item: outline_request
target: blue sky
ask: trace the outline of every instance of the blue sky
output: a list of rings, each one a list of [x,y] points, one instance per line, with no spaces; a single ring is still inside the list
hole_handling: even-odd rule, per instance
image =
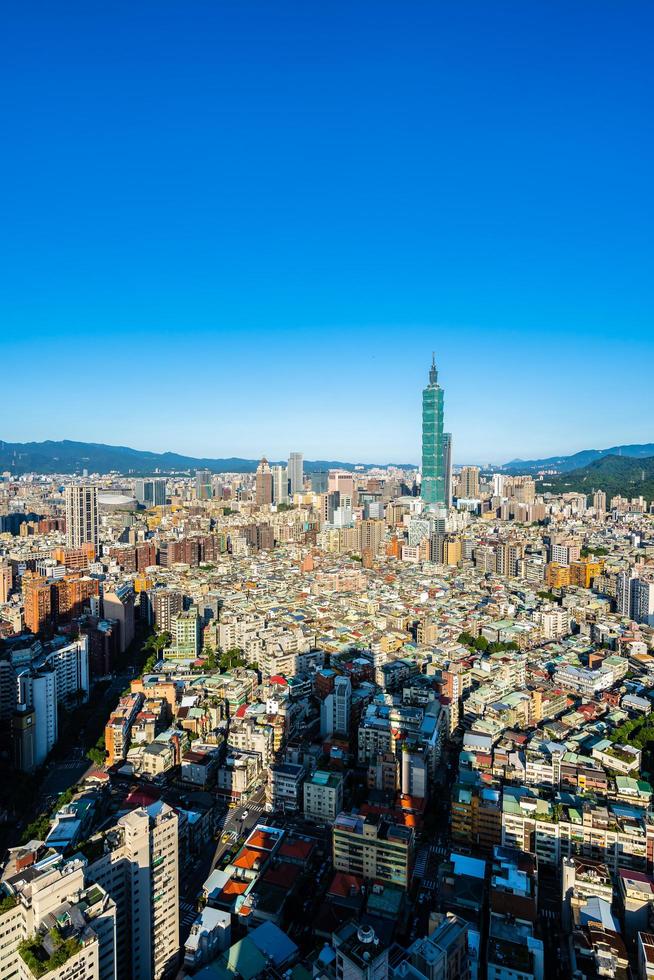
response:
[[[410,461],[419,459],[420,399],[432,350],[436,350],[457,461],[502,460],[654,439],[651,367],[654,348],[652,57],[653,4],[500,2],[208,2],[22,3],[6,9],[0,43],[0,113],[4,147],[0,157],[0,388],[4,407],[0,439],[72,438],[207,455],[281,456],[296,448],[312,458]]]

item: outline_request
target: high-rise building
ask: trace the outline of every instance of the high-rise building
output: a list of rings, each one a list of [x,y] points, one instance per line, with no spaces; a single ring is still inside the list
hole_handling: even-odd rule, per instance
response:
[[[321,703],[321,737],[325,738],[334,735],[345,737],[349,735],[352,694],[351,680],[347,677],[339,676],[335,678],[333,691],[328,694]]]
[[[56,743],[58,735],[57,694],[57,680],[55,670],[49,667],[33,670],[28,667],[17,676],[18,695],[18,708],[24,712],[33,711],[33,721],[32,752],[31,759],[33,766],[38,767],[43,764]]]
[[[173,619],[183,608],[183,594],[178,591],[166,589],[157,589],[154,593],[154,599],[153,603],[154,609],[155,624],[158,630],[163,631],[171,632]]]
[[[86,881],[99,884],[115,901],[117,930],[117,976],[126,980],[140,980],[147,977],[159,980],[175,971],[179,950],[179,898],[178,815],[168,804],[159,801],[147,807],[134,810],[120,818],[116,824],[89,842],[89,861],[85,873]]]
[[[6,603],[12,587],[13,579],[11,565],[6,561],[0,561],[0,604]]]
[[[606,504],[607,502],[606,493],[600,490],[595,492],[593,495],[593,506],[598,516],[604,515],[606,512]]]
[[[371,818],[355,813],[340,813],[333,825],[333,865],[336,870],[349,874],[356,874],[366,879],[392,883],[408,889],[411,875],[414,844],[414,832],[412,828],[395,824],[385,817]]]
[[[31,572],[25,572],[22,579],[22,586],[24,605],[24,618],[26,628],[32,632],[37,634],[48,628],[51,622],[52,614],[52,589],[51,584],[44,576]]]
[[[106,619],[115,620],[119,623],[120,637],[120,651],[124,652],[133,641],[135,630],[134,605],[135,596],[131,583],[127,583],[112,589],[107,589],[103,594],[103,614]]]
[[[0,977],[20,980],[44,975],[49,980],[115,980],[116,974],[116,904],[102,887],[87,888],[84,879],[84,861],[80,858],[69,860],[49,854],[39,860],[33,860],[39,855],[24,848],[17,849],[10,853],[10,867],[3,880],[4,894],[15,901],[3,902],[0,912]]]
[[[149,479],[137,479],[135,482],[135,496],[139,504],[146,507],[165,506],[166,502],[167,486],[165,478],[153,478]]]
[[[290,482],[290,491],[291,495],[303,492],[303,454],[298,452],[292,452],[289,454],[288,467],[288,474]]]
[[[273,503],[278,504],[288,502],[288,483],[289,477],[287,468],[282,465],[273,465],[271,468],[272,481]]]
[[[273,480],[271,471],[267,460],[264,456],[261,460],[256,472],[256,505],[261,506],[271,504],[273,500]]]
[[[207,500],[212,498],[212,475],[210,471],[206,470],[197,470],[195,478],[196,497],[200,500]]]
[[[69,547],[78,548],[86,544],[97,546],[99,539],[99,520],[97,487],[88,485],[76,485],[66,487],[65,494],[66,522],[66,542]]]
[[[433,359],[429,374],[429,383],[423,391],[422,416],[422,479],[421,496],[426,505],[446,505],[446,493],[444,469],[443,434],[444,410],[444,390],[439,386],[435,360]]]
[[[445,503],[449,508],[452,503],[452,433],[443,433],[444,472],[445,488]]]
[[[309,472],[309,476],[312,492],[316,494],[322,494],[327,492],[328,488],[328,472],[324,470]]]
[[[459,497],[466,499],[478,499],[480,491],[480,485],[479,481],[480,469],[476,466],[463,466],[459,475]]]

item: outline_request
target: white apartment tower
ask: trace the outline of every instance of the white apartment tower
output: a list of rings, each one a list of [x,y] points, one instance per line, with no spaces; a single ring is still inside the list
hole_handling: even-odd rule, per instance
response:
[[[282,465],[274,465],[271,467],[272,479],[273,504],[288,503],[288,471],[286,467]]]
[[[65,495],[66,523],[66,540],[68,546],[78,548],[85,544],[92,544],[97,546],[99,539],[99,519],[97,487],[89,485],[66,486]]]
[[[118,976],[122,979],[140,980],[145,977],[160,980],[176,970],[179,952],[179,900],[178,817],[175,811],[164,802],[157,802],[146,808],[139,808],[121,817],[113,828],[95,840],[101,845],[103,853],[89,861],[86,871],[87,880],[98,883],[114,898],[117,908],[117,952]]]

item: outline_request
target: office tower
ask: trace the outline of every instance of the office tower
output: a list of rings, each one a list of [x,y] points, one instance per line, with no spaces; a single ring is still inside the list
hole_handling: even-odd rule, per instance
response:
[[[284,503],[288,503],[288,482],[289,478],[287,468],[282,465],[273,465],[271,468],[272,481],[273,503],[277,504]]]
[[[6,561],[0,561],[0,604],[7,602],[9,594],[12,588],[13,581],[11,565]]]
[[[196,473],[195,480],[196,496],[198,500],[207,500],[212,498],[212,475],[210,471],[206,470],[197,470]]]
[[[429,374],[429,384],[423,391],[422,418],[422,478],[421,497],[427,505],[445,505],[446,501],[444,469],[443,438],[444,404],[444,393],[438,382],[438,377],[434,357]]]
[[[135,496],[139,504],[146,507],[165,506],[166,502],[167,487],[165,478],[153,478],[149,479],[137,479],[135,482]]]
[[[177,964],[179,948],[179,900],[178,815],[168,804],[160,801],[145,808],[136,809],[120,818],[114,826],[89,841],[89,861],[85,874],[86,881],[99,884],[115,901],[117,926],[117,976],[123,980],[160,979],[171,972]]]
[[[121,586],[103,592],[103,614],[105,619],[118,621],[120,632],[120,651],[124,652],[133,641],[135,632],[134,613],[134,592],[131,584],[127,583]]]
[[[342,496],[346,496],[352,499],[354,496],[354,476],[349,472],[345,471],[331,470],[328,476],[328,488],[329,492],[339,492]]]
[[[475,499],[479,498],[480,489],[479,480],[480,469],[476,466],[463,466],[459,475],[459,496],[465,499]]]
[[[290,482],[290,492],[292,496],[303,491],[303,454],[298,452],[292,452],[289,454],[288,467],[288,474]]]
[[[173,618],[183,609],[183,594],[177,591],[166,589],[159,589],[154,592],[154,610],[155,624],[158,630],[163,631],[171,632]]]
[[[52,597],[51,584],[45,577],[32,572],[25,572],[22,581],[24,608],[24,619],[26,628],[36,635],[50,627],[52,615]]]
[[[598,516],[606,514],[606,493],[602,491],[596,491],[593,495],[593,506]]]
[[[86,544],[91,544],[96,547],[99,540],[99,520],[97,490],[96,486],[83,485],[79,486],[68,486],[65,490],[66,530],[66,542],[69,547],[78,548]]]
[[[3,902],[0,908],[0,976],[20,980],[43,976],[50,980],[116,980],[116,904],[102,887],[87,888],[84,879],[84,860],[78,857],[70,860],[57,856],[48,855],[40,860],[34,860],[38,855],[23,848],[12,850],[3,881],[5,895],[16,901]]]
[[[315,471],[310,473],[309,476],[312,492],[316,494],[322,494],[327,492],[328,488],[328,475],[327,471],[322,470],[320,471]]]
[[[273,499],[273,483],[271,470],[267,460],[264,456],[261,460],[256,472],[256,505],[261,506],[272,504]]]
[[[452,437],[451,433],[443,433],[443,450],[444,460],[443,464],[445,485],[445,503],[448,508],[452,503]]]

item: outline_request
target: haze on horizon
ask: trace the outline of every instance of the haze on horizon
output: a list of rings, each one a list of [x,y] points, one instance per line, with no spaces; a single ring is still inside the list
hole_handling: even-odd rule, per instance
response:
[[[456,463],[532,458],[651,440],[654,402],[645,369],[654,354],[654,312],[651,99],[654,71],[649,53],[654,7],[635,3],[628,16],[612,5],[484,4],[442,5],[382,3],[320,8],[296,2],[194,5],[115,4],[103,11],[75,1],[55,9],[19,7],[6,11],[0,79],[12,97],[2,108],[7,151],[0,160],[4,188],[0,350],[4,441],[72,439],[213,457],[284,458],[294,448],[310,459],[419,462],[420,406],[433,349],[436,354]]]

